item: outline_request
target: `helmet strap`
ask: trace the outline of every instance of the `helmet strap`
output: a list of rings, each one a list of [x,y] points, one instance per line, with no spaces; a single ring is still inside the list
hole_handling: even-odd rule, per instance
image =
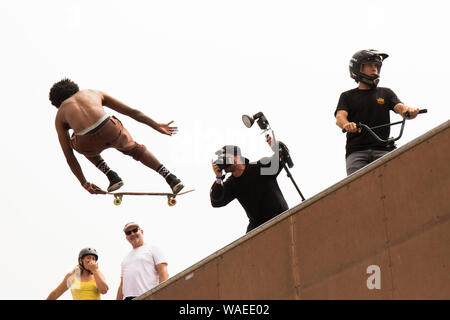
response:
[[[85,271],[90,275],[93,274],[91,271],[85,268],[82,261],[81,262],[82,258],[81,257],[80,261],[79,266],[80,264],[81,269]]]
[[[364,77],[360,77],[360,82],[364,83],[364,84],[368,85],[372,88],[378,87],[377,86],[379,82],[380,78],[378,77],[374,79],[369,79]]]

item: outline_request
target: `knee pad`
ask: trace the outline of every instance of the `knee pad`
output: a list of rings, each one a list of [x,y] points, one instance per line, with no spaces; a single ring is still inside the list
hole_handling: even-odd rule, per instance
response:
[[[140,161],[142,157],[142,156],[146,150],[146,148],[144,145],[136,143],[136,145],[131,149],[127,151],[121,151],[126,155],[128,155],[132,157],[137,161]]]

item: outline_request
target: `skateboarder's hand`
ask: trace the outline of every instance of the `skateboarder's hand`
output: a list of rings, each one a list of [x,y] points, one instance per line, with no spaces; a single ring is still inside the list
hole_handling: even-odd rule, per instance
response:
[[[92,183],[86,182],[86,183],[83,187],[89,192],[92,194],[106,194],[106,192],[99,187]]]
[[[169,123],[165,124],[159,124],[159,128],[158,131],[164,134],[172,136],[172,135],[177,133],[178,131],[178,127],[170,126],[174,121],[170,121]]]

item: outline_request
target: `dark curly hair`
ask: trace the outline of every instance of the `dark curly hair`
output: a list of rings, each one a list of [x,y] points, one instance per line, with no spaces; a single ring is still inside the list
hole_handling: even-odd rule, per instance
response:
[[[62,102],[70,97],[79,91],[79,88],[77,84],[71,80],[67,78],[65,78],[54,84],[50,90],[49,94],[49,98],[52,104],[53,105],[57,108],[59,108]]]

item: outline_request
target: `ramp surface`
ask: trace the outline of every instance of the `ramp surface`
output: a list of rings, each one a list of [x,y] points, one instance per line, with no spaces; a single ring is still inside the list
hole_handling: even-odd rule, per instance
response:
[[[333,186],[266,223],[240,239],[139,297],[138,299],[352,299],[450,299],[450,139],[449,120],[438,127],[362,169]]]

